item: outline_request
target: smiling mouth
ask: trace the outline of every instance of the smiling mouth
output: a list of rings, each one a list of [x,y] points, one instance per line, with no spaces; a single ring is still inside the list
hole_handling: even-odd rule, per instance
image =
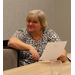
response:
[[[31,28],[35,28],[33,27],[28,27]]]

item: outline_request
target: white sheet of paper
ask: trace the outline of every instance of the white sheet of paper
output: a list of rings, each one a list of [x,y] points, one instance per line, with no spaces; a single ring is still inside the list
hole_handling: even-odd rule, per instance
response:
[[[67,41],[61,41],[59,42],[48,42],[48,44],[47,44],[43,53],[39,60],[53,60],[58,58],[62,53],[65,48],[65,47],[67,43]]]

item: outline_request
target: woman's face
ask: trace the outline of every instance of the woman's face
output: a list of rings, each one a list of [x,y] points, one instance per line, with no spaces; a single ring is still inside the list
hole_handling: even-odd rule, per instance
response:
[[[42,26],[41,25],[39,20],[35,18],[29,18],[29,20],[27,22],[27,28],[29,32],[37,32],[41,31]]]

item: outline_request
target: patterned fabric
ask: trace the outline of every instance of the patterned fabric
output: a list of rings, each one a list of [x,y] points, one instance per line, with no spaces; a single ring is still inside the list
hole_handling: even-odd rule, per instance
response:
[[[41,38],[38,42],[37,44],[34,39],[32,37],[28,32],[27,29],[23,28],[20,29],[13,34],[12,37],[16,37],[23,42],[32,46],[36,49],[40,56],[40,58],[44,50],[46,45],[47,45],[48,42],[56,42],[61,41],[59,37],[56,33],[54,33],[56,32],[51,29],[45,29],[43,32],[43,34]],[[32,60],[32,55],[28,52],[30,51],[19,51],[19,66],[22,66],[32,63],[36,62]]]

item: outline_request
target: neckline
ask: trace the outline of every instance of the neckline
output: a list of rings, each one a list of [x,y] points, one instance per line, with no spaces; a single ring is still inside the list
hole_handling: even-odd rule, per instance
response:
[[[31,38],[36,44],[40,44],[39,43],[43,38],[45,31],[44,29],[43,32],[41,39],[40,37],[40,40],[38,40],[38,43],[36,42],[28,31],[26,28],[29,38]]]

